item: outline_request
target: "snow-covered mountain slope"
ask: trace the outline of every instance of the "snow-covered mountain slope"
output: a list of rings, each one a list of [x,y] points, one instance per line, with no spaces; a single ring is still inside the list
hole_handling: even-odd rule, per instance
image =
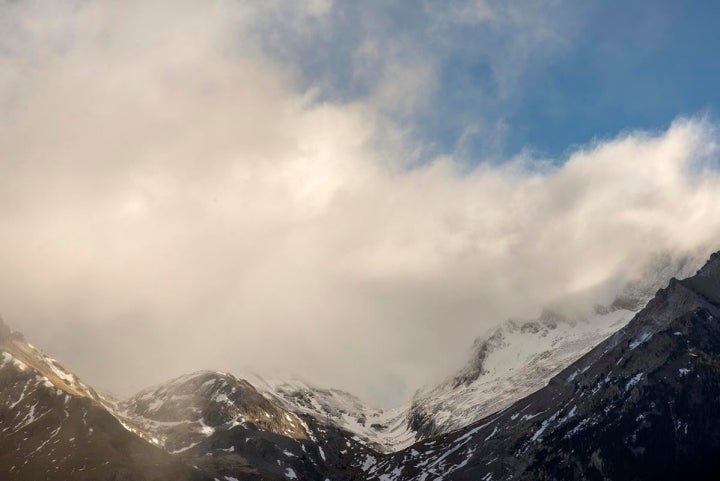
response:
[[[544,386],[551,377],[580,357],[627,323],[634,313],[627,310],[618,310],[571,323],[547,312],[536,321],[520,322],[509,321],[494,330],[492,334],[475,342],[475,355],[470,363],[456,374],[434,388],[420,391],[414,396],[408,415],[409,426],[417,435],[417,439],[423,439],[458,429],[501,409]]]
[[[0,347],[3,351],[5,356],[10,356],[14,365],[19,368],[29,368],[41,376],[52,386],[68,394],[79,397],[85,397],[101,403],[102,397],[93,389],[85,384],[75,375],[55,360],[25,341],[22,335],[12,332],[0,320]]]
[[[591,313],[586,315],[571,314],[566,315],[546,309],[537,319],[525,321],[509,320],[475,340],[471,358],[463,368],[435,387],[423,389],[416,393],[408,410],[408,425],[418,440],[453,431],[502,409],[546,385],[551,378],[622,327],[673,277],[683,278],[693,274],[703,263],[702,254],[674,257],[667,254],[659,256],[646,266],[637,278],[627,283],[610,304],[605,306],[594,306]]]
[[[409,428],[407,421],[407,406],[389,410],[384,410],[371,407],[352,394],[341,390],[321,388],[307,382],[296,379],[274,379],[253,374],[245,377],[264,395],[293,412],[310,416],[322,423],[329,424],[346,431],[357,441],[379,452],[388,452],[408,446],[416,440],[415,435]]]
[[[391,410],[376,409],[368,406],[356,397],[341,390],[320,388],[303,381],[270,379],[258,376],[246,376],[262,394],[293,412],[310,415],[322,423],[330,423],[351,433],[354,439],[381,453],[399,451],[423,439],[458,429],[486,416],[543,387],[551,377],[580,357],[627,323],[635,312],[624,309],[616,309],[573,322],[548,311],[535,321],[507,321],[474,343],[472,357],[465,367],[436,386],[418,391],[409,403]]]
[[[211,479],[142,439],[128,429],[106,408],[105,401],[90,387],[56,361],[30,345],[19,334],[13,333],[0,320],[0,479],[6,480],[95,481],[124,479],[141,481],[174,479],[181,480],[202,480]]]
[[[457,431],[420,442],[405,450],[385,457],[365,470],[369,480],[422,481],[439,478],[448,481],[513,479],[520,480],[675,480],[685,479],[714,480],[720,476],[720,253],[716,253],[696,275],[684,280],[672,279],[627,325],[553,378],[547,386],[501,411]]]

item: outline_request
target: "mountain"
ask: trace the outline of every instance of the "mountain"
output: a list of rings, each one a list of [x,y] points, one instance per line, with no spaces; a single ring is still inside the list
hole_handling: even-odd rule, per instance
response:
[[[0,320],[0,479],[14,480],[81,481],[125,480],[142,481],[178,480],[201,481],[211,479],[159,448],[146,441],[130,430],[106,408],[104,399],[59,363],[27,343],[21,335],[14,333]]]
[[[475,341],[472,356],[466,366],[434,388],[421,390],[414,396],[407,415],[409,427],[417,434],[417,441],[453,431],[502,409],[546,385],[550,378],[626,324],[635,313],[624,308],[578,320],[572,320],[550,311],[545,311],[538,319],[523,322],[511,320],[494,329],[490,334]]]
[[[703,254],[696,253],[674,255],[663,253],[652,258],[635,278],[626,283],[607,305],[598,305],[579,313],[561,307],[544,310],[538,318],[527,320],[508,320],[474,340],[471,356],[465,366],[436,386],[419,390],[414,396],[404,415],[407,420],[407,425],[415,440],[424,439],[456,430],[508,406],[514,402],[545,386],[551,378],[623,326],[673,277],[683,278],[693,274],[704,262]]]
[[[296,439],[308,439],[308,428],[297,416],[277,406],[264,397],[250,384],[227,373],[204,371],[180,377],[161,385],[146,389],[127,400],[116,405],[115,409],[126,420],[152,435],[157,444],[174,454],[186,451],[221,429],[229,429],[245,423],[263,431]]]
[[[416,480],[436,479],[453,480],[489,480],[496,479],[547,480],[555,479],[600,480],[712,479],[720,479],[720,253],[716,253],[696,275],[684,280],[673,279],[627,325],[553,378],[547,386],[503,410],[457,431],[418,443],[407,449],[383,458],[367,470],[369,479]]]
[[[143,391],[116,406],[118,414],[130,425],[150,434],[164,449],[203,471],[219,477],[250,479],[352,479],[353,470],[362,473],[355,468],[356,458],[368,449],[353,439],[351,434],[330,425],[320,424],[314,417],[293,412],[261,394],[247,381],[224,372],[202,371],[181,377]]]

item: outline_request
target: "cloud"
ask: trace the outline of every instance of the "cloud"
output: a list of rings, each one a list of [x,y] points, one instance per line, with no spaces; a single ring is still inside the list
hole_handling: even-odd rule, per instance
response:
[[[717,248],[720,213],[716,126],[704,119],[679,119],[663,132],[630,132],[582,147],[558,163],[522,156],[499,163],[473,166],[447,155],[417,164],[417,140],[379,113],[374,101],[395,95],[387,84],[363,99],[329,100],[304,86],[293,66],[268,54],[258,36],[268,34],[257,22],[270,13],[233,2],[217,2],[210,8],[189,2],[94,2],[52,6],[30,2],[4,4],[3,55],[1,102],[6,113],[0,138],[0,306],[7,321],[97,385],[124,394],[182,372],[208,367],[231,371],[289,369],[319,382],[348,389],[381,404],[392,404],[462,361],[469,339],[506,317],[534,315],[545,304],[578,292],[601,300],[655,252]],[[270,6],[290,13],[295,30],[308,32],[332,16],[333,6],[319,1],[306,15],[279,1]]]
[[[552,63],[571,49],[588,16],[589,7],[556,0],[511,3],[492,0],[455,0],[441,3],[406,0],[383,2],[371,1],[365,2],[335,2],[319,22],[300,22],[303,28],[295,26],[296,15],[259,15],[253,31],[258,33],[263,51],[284,63],[296,66],[299,84],[316,92],[320,100],[331,102],[360,102],[383,118],[403,126],[404,134],[423,139],[422,151],[417,154],[424,160],[439,154],[465,155],[470,161],[482,157],[500,157],[508,150],[513,153],[520,149],[515,145],[509,146],[504,125],[517,116],[529,79],[541,77]]]

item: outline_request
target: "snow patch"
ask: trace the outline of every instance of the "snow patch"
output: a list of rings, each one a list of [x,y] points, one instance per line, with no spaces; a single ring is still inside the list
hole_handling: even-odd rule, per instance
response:
[[[559,411],[549,418],[547,420],[543,421],[539,429],[535,432],[531,438],[531,441],[537,441],[550,424],[554,422],[557,418],[559,413]]]
[[[629,390],[637,384],[642,378],[644,374],[644,373],[641,372],[632,377],[626,384],[625,388],[625,392]]]

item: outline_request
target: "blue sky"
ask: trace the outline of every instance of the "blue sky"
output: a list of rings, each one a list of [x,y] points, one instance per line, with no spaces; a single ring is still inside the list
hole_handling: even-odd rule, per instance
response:
[[[428,89],[425,104],[398,116],[429,147],[428,154],[453,153],[471,163],[511,157],[526,148],[558,162],[573,147],[635,129],[664,130],[677,116],[715,115],[720,105],[720,69],[716,60],[720,29],[720,12],[712,2],[639,1],[607,2],[475,2],[487,10],[489,16],[474,19],[451,13],[469,8],[474,2],[336,2],[326,27],[296,32],[297,36],[266,36],[267,48],[273,54],[299,66],[305,85],[319,89],[322,97],[330,101],[363,99],[372,91],[384,65],[390,62],[429,65],[435,84]],[[370,38],[381,45],[381,58],[365,66],[370,72],[360,73],[355,57],[359,46]]]
[[[715,116],[720,106],[718,48],[720,41],[720,12],[712,2],[631,2],[596,2],[587,14],[583,30],[575,39],[570,50],[525,79],[517,108],[510,115],[511,126],[507,146],[510,151],[529,145],[555,156],[572,145],[585,143],[594,137],[606,138],[628,129],[664,129],[676,116],[703,115]]]

